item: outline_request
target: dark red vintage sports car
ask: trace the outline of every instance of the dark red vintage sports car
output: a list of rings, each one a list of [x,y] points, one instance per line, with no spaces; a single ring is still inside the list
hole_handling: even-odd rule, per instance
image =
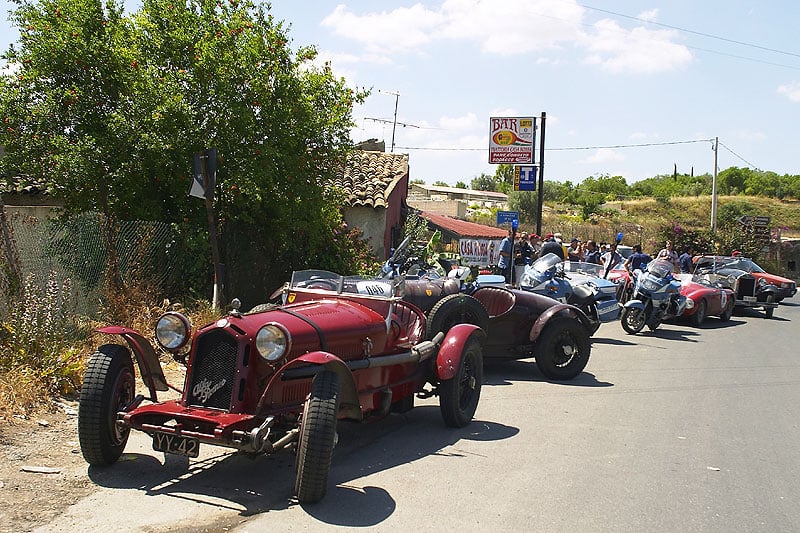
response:
[[[323,271],[296,271],[285,289],[285,305],[265,304],[243,314],[235,303],[226,316],[193,332],[187,318],[173,311],[160,317],[154,331],[158,344],[187,366],[183,390],[167,385],[156,350],[145,335],[121,326],[104,327],[100,331],[121,337],[124,343],[101,345],[89,362],[81,393],[78,424],[81,450],[86,461],[94,466],[114,463],[123,453],[131,428],[150,434],[155,451],[196,457],[201,443],[227,447],[251,455],[268,454],[284,449],[297,451],[295,493],[300,502],[318,502],[326,492],[338,418],[359,421],[413,408],[414,395],[437,396],[446,425],[462,428],[471,421],[479,401],[483,372],[481,341],[485,334],[476,325],[460,324],[426,341],[426,318],[417,307],[401,299],[404,279],[380,280],[343,276]],[[159,402],[156,392],[172,388],[182,395],[176,400]],[[134,360],[148,392],[136,395]]]
[[[428,335],[446,331],[458,324],[469,323],[480,326],[486,333],[483,349],[484,359],[521,359],[533,357],[540,372],[550,380],[570,380],[580,374],[588,363],[591,349],[590,336],[594,330],[589,319],[579,308],[529,291],[510,289],[499,286],[482,286],[478,283],[460,286],[456,279],[406,279],[404,299],[426,311]]]

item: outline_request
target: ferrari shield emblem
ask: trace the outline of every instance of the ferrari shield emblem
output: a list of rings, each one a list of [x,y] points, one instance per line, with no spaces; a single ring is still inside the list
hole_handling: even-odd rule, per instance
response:
[[[431,295],[432,297],[432,290],[428,289],[426,289],[426,295],[430,297]]]
[[[294,302],[296,298],[296,294],[294,293],[290,293],[287,299],[288,303],[292,303]]]

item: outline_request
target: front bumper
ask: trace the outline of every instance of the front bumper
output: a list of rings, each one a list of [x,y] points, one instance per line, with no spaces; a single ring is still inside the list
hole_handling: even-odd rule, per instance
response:
[[[129,412],[119,414],[117,424],[123,427],[139,430],[153,436],[158,433],[196,439],[201,443],[231,448],[247,452],[268,452],[272,447],[267,438],[275,423],[274,417],[257,417],[248,414],[232,413],[217,410],[182,406],[177,400],[138,407]]]

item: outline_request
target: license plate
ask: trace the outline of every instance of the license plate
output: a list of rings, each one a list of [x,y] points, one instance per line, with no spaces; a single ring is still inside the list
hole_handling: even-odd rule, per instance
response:
[[[157,451],[191,457],[198,457],[199,453],[199,440],[195,438],[187,437],[156,432],[153,436],[153,449]]]
[[[755,303],[757,300],[757,298],[752,296],[744,296],[743,299],[746,302],[751,303]]]

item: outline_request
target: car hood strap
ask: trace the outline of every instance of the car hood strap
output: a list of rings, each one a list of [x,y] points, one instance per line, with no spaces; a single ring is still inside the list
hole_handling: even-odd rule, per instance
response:
[[[279,307],[277,310],[284,312],[302,320],[310,325],[317,333],[320,340],[321,351],[327,351],[327,346],[325,336],[320,327],[313,321],[308,317],[283,307]]]

